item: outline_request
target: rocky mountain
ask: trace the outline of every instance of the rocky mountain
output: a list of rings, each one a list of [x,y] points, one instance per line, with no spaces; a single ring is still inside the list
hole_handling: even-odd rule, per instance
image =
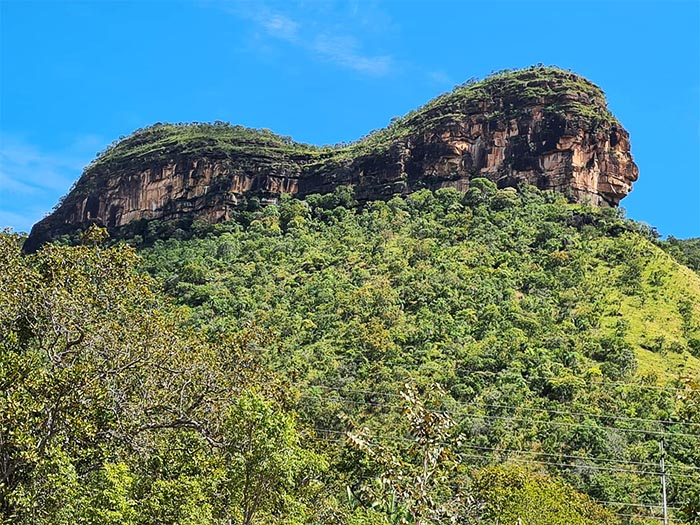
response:
[[[74,233],[92,222],[107,226],[114,235],[133,221],[190,217],[214,222],[228,219],[232,209],[255,196],[263,203],[275,202],[283,194],[306,195],[331,192],[340,185],[353,185],[358,201],[386,199],[424,188],[452,187],[466,191],[471,178],[486,177],[503,188],[524,182],[567,194],[571,200],[601,206],[616,206],[630,191],[639,171],[632,158],[628,133],[608,110],[603,92],[591,82],[571,72],[549,67],[533,67],[522,70],[500,72],[478,82],[467,82],[381,129],[349,145],[319,147],[300,143],[265,130],[255,130],[223,123],[205,124],[155,124],[113,144],[93,161],[53,213],[34,226],[24,248],[34,252],[41,244],[64,234]]]

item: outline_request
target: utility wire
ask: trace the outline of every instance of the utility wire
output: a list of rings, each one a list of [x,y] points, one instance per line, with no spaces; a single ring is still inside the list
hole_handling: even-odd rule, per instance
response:
[[[661,385],[649,385],[637,383],[613,382],[596,382],[594,383],[586,383],[586,386],[592,386],[596,385],[605,386],[611,386],[634,387],[642,389],[647,389],[667,391],[700,391],[700,389],[693,388],[685,386]]]
[[[529,459],[510,457],[507,458],[512,461],[533,464],[542,464],[554,466],[581,469],[589,469],[639,475],[647,475],[660,476],[661,472],[654,470],[639,470],[584,464],[586,465]],[[377,443],[383,441],[416,443],[417,439],[394,436],[384,436],[370,435],[366,437]],[[346,436],[348,432],[330,429],[318,428],[314,428],[315,431],[322,433]],[[696,479],[698,477],[684,474],[673,474],[669,477],[691,480]],[[468,454],[460,454],[460,457],[466,457],[480,459],[487,459],[486,455]],[[498,452],[527,453],[527,451],[523,451],[512,449],[491,449]],[[327,439],[324,441],[345,442],[343,439]],[[469,445],[464,448],[472,448]],[[488,447],[480,447],[484,449],[488,449]]]
[[[629,514],[619,513],[613,512],[613,514],[617,516],[624,517],[634,518],[646,520],[652,519],[658,521],[663,522],[663,517],[655,516],[641,516],[638,514]]]
[[[518,449],[500,448],[478,446],[466,445],[459,445],[462,447],[477,450],[526,454],[541,456],[579,460],[596,461],[602,461],[626,465],[649,466],[655,467],[656,463],[620,460],[590,456],[569,455],[539,452]],[[684,468],[696,471],[700,471],[700,467],[695,467],[687,465],[678,464],[671,466]]]
[[[651,510],[661,508],[661,505],[609,501],[597,500],[593,499],[596,503],[607,506],[613,505],[627,507],[642,508]],[[559,463],[524,460],[518,460],[518,458],[508,458],[511,460],[518,462],[551,465],[563,465]],[[339,443],[347,442],[343,439],[325,438],[316,438],[323,441]],[[630,471],[623,469],[611,469],[609,468],[605,470],[613,470],[611,471],[639,474],[645,474],[644,472],[636,471]],[[628,514],[617,512],[610,510],[615,515],[626,517],[640,517],[639,514]],[[376,480],[376,476],[362,476],[355,479],[362,481]],[[344,434],[344,432],[321,429],[316,430],[338,434]],[[483,456],[467,454],[462,456],[473,458],[484,459]],[[662,520],[663,518],[655,516],[641,516],[645,519],[651,519]],[[668,510],[680,510],[680,507],[674,506],[668,506]],[[408,438],[401,441],[413,441]],[[659,472],[653,472],[654,475],[659,475]]]
[[[471,420],[479,419],[512,421],[533,423],[535,422],[559,427],[576,428],[591,426],[585,423],[579,423],[560,421],[531,419],[512,416],[503,416],[483,414],[471,414],[452,409],[438,411]],[[662,436],[670,435],[676,437],[687,437],[696,439],[700,439],[700,433],[695,434],[676,432],[669,433],[667,430],[647,430],[636,428],[625,428],[606,425],[598,425],[597,428],[616,431],[620,432]],[[354,401],[350,399],[341,397],[335,398],[325,398],[326,401],[335,401],[360,406],[371,406],[398,409],[404,408],[400,405],[387,403],[363,401]],[[459,406],[464,407],[481,408],[489,405],[486,404],[478,404],[460,403]],[[501,408],[519,410],[528,410],[520,407],[508,405],[497,405]],[[547,409],[530,409],[536,411],[547,412]],[[660,424],[661,420],[646,420]],[[575,415],[575,413],[570,413],[560,412],[559,415],[568,414]],[[312,396],[305,394],[301,397],[312,398]]]
[[[519,453],[551,457],[580,460],[599,461],[604,461],[628,465],[649,466],[655,467],[657,463],[619,460],[589,456],[571,455],[558,454],[524,450],[517,449],[501,448],[466,445],[461,445],[459,446],[475,450],[481,450],[497,452]]]
[[[597,500],[593,499],[596,503],[604,505],[612,505],[629,507],[649,509],[649,510],[656,509],[661,509],[662,505],[647,504],[637,503],[621,502],[609,501]],[[681,509],[681,507],[675,506],[667,506],[666,509],[677,511]],[[620,514],[611,510],[615,514],[629,516],[638,516],[640,515]],[[647,519],[651,517],[657,518],[653,516],[646,517],[643,518]]]
[[[626,465],[634,465],[655,467],[657,463],[643,462],[639,462],[601,458],[590,456],[568,455],[564,455],[517,449],[501,448],[461,444],[459,448],[466,448],[472,450],[477,450],[501,453],[511,453],[528,454],[532,455],[571,459],[575,460],[602,461],[611,462]],[[320,432],[329,433],[346,434],[346,432],[319,428],[314,428]],[[415,440],[408,438],[404,439],[414,442]]]
[[[636,383],[605,381],[598,381],[594,382],[588,382],[583,385],[589,387],[611,386],[616,387],[633,387],[641,389],[647,389],[665,391],[686,391],[693,392],[700,391],[700,388],[693,388],[689,386],[675,386],[670,384],[662,385],[652,385]],[[312,386],[324,386],[322,385],[309,385]]]
[[[509,405],[482,403],[463,403],[457,402],[457,404],[464,406],[500,408],[504,408],[509,409],[514,408],[525,411],[539,411],[562,415],[580,416],[613,419],[622,421],[639,422],[648,422],[667,425],[678,425],[691,426],[700,428],[700,423],[687,422],[657,419],[620,416],[612,414],[599,414],[588,412],[563,411],[554,409],[529,407],[517,407]],[[400,398],[401,394],[364,390],[354,390],[341,387],[333,387],[322,385],[310,385],[314,387],[322,388],[339,392],[347,392]]]
[[[508,421],[529,422],[529,423],[538,422],[557,427],[574,428],[588,427],[589,425],[585,423],[562,422],[558,421],[521,418],[510,416],[501,416],[470,414],[461,414],[464,419],[474,420],[477,419],[502,420]],[[696,439],[700,439],[700,434],[692,434],[675,432],[670,433],[663,431],[623,428],[603,425],[598,425],[597,428],[621,432],[660,436],[664,436],[671,435],[675,437],[687,437]],[[459,413],[453,412],[454,415],[460,415]]]
[[[594,500],[598,503],[608,505],[617,505],[631,507],[647,508],[651,509],[658,508],[662,508],[662,505],[643,504],[639,503],[634,503],[618,502],[610,501]],[[667,506],[668,509],[673,510],[680,510],[680,507]]]

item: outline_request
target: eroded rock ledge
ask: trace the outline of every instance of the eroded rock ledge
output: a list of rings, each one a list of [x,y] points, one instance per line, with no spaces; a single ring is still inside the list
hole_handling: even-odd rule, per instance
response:
[[[386,199],[423,188],[453,187],[465,191],[473,177],[487,177],[503,188],[523,182],[565,193],[574,201],[600,206],[616,206],[629,192],[639,173],[630,153],[629,135],[609,111],[602,90],[584,78],[556,68],[537,67],[499,73],[482,81],[464,84],[382,129],[346,146],[318,147],[295,142],[265,130],[253,130],[223,123],[174,125],[158,124],[137,132],[107,149],[91,164],[53,213],[35,225],[24,247],[31,252],[46,242],[96,221],[115,232],[132,221],[144,219],[170,220],[189,216],[213,222],[227,219],[231,209],[244,199],[254,196],[271,203],[284,193],[304,195],[329,192],[341,185],[353,185],[358,200]]]

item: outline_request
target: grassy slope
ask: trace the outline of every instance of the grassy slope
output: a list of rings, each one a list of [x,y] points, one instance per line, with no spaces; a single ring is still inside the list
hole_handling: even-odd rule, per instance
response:
[[[657,377],[663,383],[683,375],[700,373],[700,359],[691,352],[692,340],[700,340],[700,276],[682,264],[646,239],[636,237],[626,240],[623,250],[624,260],[609,261],[602,257],[594,278],[600,282],[604,292],[608,315],[602,321],[602,327],[612,331],[620,317],[626,322],[625,340],[634,351],[638,361],[637,376]],[[596,247],[602,254],[615,248],[615,241],[610,239],[599,239]],[[620,286],[615,284],[625,280],[625,275],[630,276],[626,285]],[[680,305],[687,304],[685,319]]]
[[[688,338],[700,338],[700,330],[696,321],[700,318],[700,276],[686,267],[679,264],[659,248],[647,242],[643,247],[647,255],[647,261],[642,274],[644,295],[621,295],[620,290],[610,289],[610,296],[621,299],[621,311],[630,324],[626,339],[633,347],[639,362],[638,374],[656,373],[662,378],[674,378],[686,373],[696,374],[700,373],[700,360],[687,351]],[[684,328],[684,322],[678,306],[683,300],[691,303],[693,323],[689,330]]]

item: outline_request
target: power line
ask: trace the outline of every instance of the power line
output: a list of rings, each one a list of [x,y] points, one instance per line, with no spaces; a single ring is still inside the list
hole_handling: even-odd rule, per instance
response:
[[[629,417],[610,414],[599,414],[587,412],[583,412],[563,411],[555,409],[530,407],[517,407],[509,405],[482,403],[475,403],[455,402],[463,406],[502,408],[510,409],[513,408],[525,411],[539,411],[562,415],[581,416],[612,419],[623,421],[636,422],[647,422],[668,425],[679,425],[700,427],[700,423],[687,422],[668,420],[645,418]],[[355,390],[342,387],[333,387],[322,385],[310,385],[311,388],[316,387],[341,392],[350,392],[399,398],[403,397],[399,394],[366,390]]]
[[[502,420],[510,421],[527,422],[531,423],[538,422],[557,427],[574,428],[588,427],[587,423],[578,423],[520,418],[512,416],[499,416],[471,414],[462,414],[463,418],[472,420],[477,419]],[[604,425],[598,425],[597,428],[602,429],[628,433],[632,433],[648,435],[663,436],[669,435],[669,433],[665,431],[648,430],[623,428]],[[700,439],[700,435],[676,432],[673,432],[671,435],[677,437],[687,437],[696,439]],[[453,412],[454,415],[460,415],[459,413]]]
[[[525,411],[545,411],[551,414],[578,416],[614,419],[619,421],[636,422],[647,422],[666,425],[677,425],[695,426],[700,427],[700,423],[684,422],[677,421],[642,418],[619,416],[611,414],[598,414],[587,412],[571,412],[545,408],[532,408],[525,407],[517,409]],[[515,408],[507,405],[491,404],[483,404],[480,406],[486,406],[496,408]]]
[[[650,511],[663,507],[660,505],[644,504],[636,503],[596,500],[591,498],[595,503],[606,506],[616,505],[617,506],[649,509]],[[507,458],[512,461],[523,463],[563,466],[578,467],[577,465],[573,465],[542,461],[537,461],[514,458]],[[614,472],[633,473],[637,475],[642,475],[649,474],[658,475],[658,472],[631,471],[624,469],[617,469],[600,467],[600,469]],[[618,516],[627,517],[640,517],[640,514],[631,514],[616,512],[610,509],[606,509],[610,512]],[[467,457],[480,459],[484,459],[483,455],[463,454],[459,457]],[[325,438],[324,441],[339,443],[343,443],[346,441],[342,439]],[[362,476],[355,479],[367,481],[368,480],[376,479],[376,476]],[[656,516],[641,516],[645,519],[655,519],[661,521],[664,519]],[[675,511],[680,509],[680,507],[670,505],[667,509]],[[326,430],[324,431],[340,434],[340,431],[334,431]],[[414,441],[409,439],[401,439],[401,441]],[[317,429],[323,431],[325,429]]]
[[[675,386],[670,384],[662,385],[654,385],[638,383],[619,382],[611,381],[598,381],[594,382],[588,382],[583,384],[583,386],[588,387],[612,386],[617,387],[632,387],[642,389],[647,389],[665,391],[677,391],[696,392],[700,392],[700,388],[695,388],[688,386]],[[308,385],[311,386],[317,386],[324,387],[324,385]],[[391,395],[399,395],[397,394],[388,394]]]
[[[656,476],[661,473],[654,471],[640,470],[626,469],[596,465],[584,465],[568,463],[564,463],[549,461],[542,461],[534,459],[528,459],[509,456],[507,460],[518,462],[532,464],[543,464],[561,467],[582,469],[580,468],[630,474],[641,475],[652,475]],[[483,458],[483,456],[475,454],[460,454],[461,457]]]
[[[636,518],[641,519],[647,520],[651,519],[662,522],[663,521],[663,517],[655,516],[641,516],[638,514],[629,514],[612,512],[614,515],[622,517]]]
[[[642,389],[647,389],[667,391],[700,391],[700,389],[696,389],[691,387],[685,386],[681,387],[668,384],[666,385],[649,385],[637,383],[613,382],[597,382],[593,383],[586,383],[586,386],[592,386],[596,385],[605,386],[611,386],[634,387]]]
[[[654,470],[636,470],[585,464],[586,465],[518,458],[509,456],[508,460],[524,463],[539,464],[579,469],[589,469],[639,475],[649,475],[660,476],[661,472]],[[417,443],[416,439],[394,436],[385,436],[369,435],[368,438],[377,442],[382,440],[387,441]],[[315,431],[323,433],[347,436],[347,432],[330,429],[318,428],[314,428]],[[479,459],[486,459],[486,455],[466,454],[462,453],[459,457],[467,457]],[[512,449],[491,449],[500,452],[506,451],[514,453],[529,453],[529,451],[524,451]],[[696,479],[696,477],[683,474],[673,474],[672,478],[689,479]],[[338,442],[345,442],[340,438],[339,440],[331,440]],[[466,448],[475,448],[470,446],[463,446]],[[480,447],[486,449],[490,447]]]
[[[466,445],[459,445],[463,447],[476,450],[483,450],[497,452],[519,453],[551,457],[557,457],[571,459],[598,461],[604,461],[616,463],[643,466],[656,466],[656,463],[619,460],[589,456],[570,455],[549,453],[516,449],[490,447]]]
[[[606,458],[591,456],[573,455],[549,453],[530,450],[503,448],[460,444],[459,448],[467,448],[473,450],[480,450],[492,452],[526,454],[538,456],[543,456],[555,458],[562,458],[575,460],[596,461],[602,461],[625,465],[633,465],[640,466],[655,467],[656,463]],[[314,428],[314,430],[325,433],[331,433],[345,435],[346,431],[331,430],[333,429]],[[673,467],[678,467],[687,468],[696,471],[700,471],[700,467],[696,467],[678,464]],[[386,437],[386,439],[410,441],[416,441],[409,438],[396,438]],[[658,476],[662,473],[657,472]]]
[[[657,505],[636,503],[618,502],[610,501],[594,500],[598,503],[608,505],[617,505],[630,507],[647,508],[651,509],[658,508],[662,508],[662,505]],[[669,506],[666,508],[673,510],[680,510],[680,507]]]
[[[560,462],[515,458],[509,455],[508,460],[523,463],[530,463],[580,469],[589,469],[639,475],[647,475],[660,476],[661,472],[654,470],[639,470],[610,467],[606,467],[599,465],[563,463]],[[416,439],[397,436],[387,436],[369,435],[368,438],[378,442],[382,440],[386,441],[410,443],[418,443]],[[512,453],[537,454],[537,452],[512,449],[501,449],[486,447],[479,447],[467,445],[461,445],[465,448],[498,452],[502,452],[507,451]],[[320,428],[313,428],[318,432],[347,436],[347,432],[339,430]],[[697,476],[685,474],[673,474],[672,478],[691,479],[697,479]],[[485,459],[485,456],[473,454],[460,454],[460,457],[468,457],[480,459]],[[600,461],[616,461],[611,460],[595,458],[585,458]],[[327,440],[330,441],[343,442],[346,440]],[[572,456],[571,459],[583,459],[581,458]],[[442,445],[448,445],[448,442],[443,442]],[[622,464],[634,464],[632,463],[625,463],[618,461]]]
[[[504,416],[481,414],[471,414],[451,409],[445,409],[438,412],[446,413],[472,420],[476,419],[501,420],[514,421],[532,423],[541,423],[559,427],[577,428],[590,426],[585,423],[579,423],[549,420],[530,419],[513,416]],[[695,439],[700,439],[700,434],[693,434],[677,432],[670,433],[665,430],[647,430],[636,428],[624,428],[598,424],[596,428],[621,432],[660,436],[671,435],[675,437],[687,437]],[[327,398],[326,401],[336,401],[361,406],[365,406],[363,405],[398,409],[404,408],[397,404],[363,401],[356,401],[346,398],[339,397],[337,398]],[[535,411],[548,412],[548,409],[529,409],[508,405],[499,405],[497,407],[518,410],[530,410]],[[490,406],[487,404],[481,404],[457,403],[461,407],[467,407],[480,408]],[[648,420],[646,421],[661,424],[661,420]],[[577,415],[574,413],[570,413],[560,412],[560,415]],[[311,397],[307,394],[301,397]]]
[[[528,454],[532,455],[579,460],[598,461],[602,461],[616,463],[626,465],[649,466],[655,467],[656,463],[619,460],[590,456],[568,455],[562,454],[546,453],[542,452],[517,449],[499,448],[467,445],[459,445],[462,447],[477,450],[481,450],[497,452],[502,452]],[[700,467],[696,467],[685,465],[674,465],[676,466],[690,469],[696,471],[700,471]]]

